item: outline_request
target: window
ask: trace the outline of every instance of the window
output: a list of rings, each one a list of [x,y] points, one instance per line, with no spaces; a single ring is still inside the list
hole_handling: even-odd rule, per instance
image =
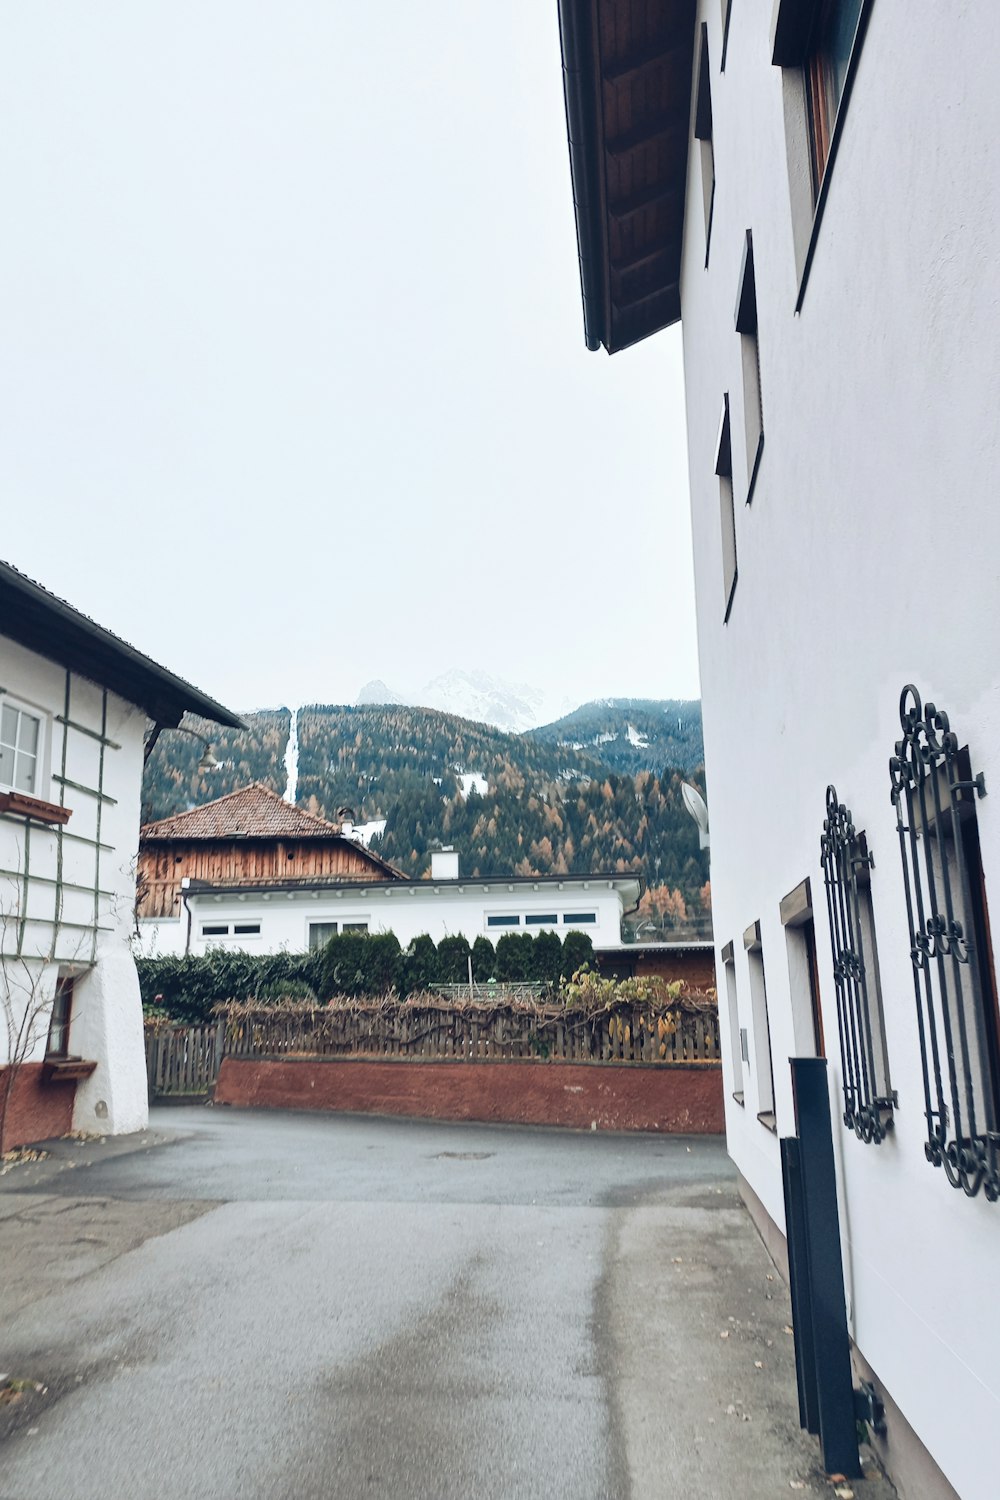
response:
[[[700,49],[696,89],[694,134],[699,143],[705,228],[705,266],[708,267],[715,192],[715,178],[710,79],[708,45],[708,28],[706,23],[701,24]]]
[[[566,913],[563,917],[563,921],[564,925],[595,925],[597,922],[597,916],[595,912],[580,912],[578,913]]]
[[[201,929],[201,934],[203,937],[214,936],[228,936],[230,931],[229,924],[225,923],[203,923]]]
[[[46,1058],[65,1058],[68,1054],[75,980],[70,976],[60,976],[57,980],[56,990],[50,1020],[46,1049]]]
[[[234,923],[233,930],[234,935],[259,935],[261,931],[261,922],[245,922],[243,923]]]
[[[367,921],[355,920],[357,921],[346,921],[342,923],[341,928],[342,932],[362,932],[367,933],[369,929],[369,925]]]
[[[811,883],[808,877],[783,899],[780,905],[780,915],[785,931],[788,960],[795,1055],[825,1057],[826,1053],[817,961],[815,930],[811,894]]]
[[[486,926],[494,928],[515,927],[520,925],[520,916],[514,915],[500,914],[502,915],[491,915],[486,917]]]
[[[773,28],[772,64],[781,67],[793,239],[800,282],[795,311],[801,309],[830,180],[868,20],[875,0],[779,0]]]
[[[899,701],[902,736],[890,761],[892,797],[896,812],[910,933],[910,951],[920,1040],[927,1137],[924,1150],[930,1163],[943,1168],[949,1182],[973,1197],[982,1189],[990,1202],[1000,1198],[1000,1020],[975,802],[987,793],[983,773],[974,775],[968,749],[962,749],[945,713],[929,702],[924,709],[916,689],[907,684]]]
[[[730,424],[729,399],[728,393],[723,396],[723,407],[716,449],[715,472],[719,479],[720,513],[724,593],[724,622],[728,622],[738,575],[736,548],[735,519],[732,476],[731,430]]]
[[[41,748],[41,719],[9,701],[0,708],[0,786],[36,796],[38,782],[38,765]]]
[[[735,317],[735,328],[740,338],[746,454],[748,478],[746,504],[751,503],[764,443],[758,335],[758,324],[752,230],[746,229]]]
[[[724,71],[726,63],[731,15],[732,0],[721,0],[723,34],[720,65],[720,71]]]
[[[525,924],[531,926],[558,926],[558,915],[553,913],[543,914],[538,914],[528,913],[525,918]]]
[[[835,786],[827,788],[826,817],[820,844],[832,945],[844,1103],[843,1123],[867,1143],[880,1144],[892,1126],[893,1097],[889,1078],[870,881],[872,862],[864,835],[857,832],[849,809],[840,801]]]
[[[721,954],[724,970],[728,1006],[729,1038],[733,1083],[732,1096],[740,1106],[744,1106],[743,1067],[743,1037],[739,1026],[738,1003],[735,966],[734,946],[731,941],[723,949]]]
[[[314,952],[322,948],[338,931],[338,924],[334,922],[309,922],[308,927],[308,947],[310,952]]]
[[[849,67],[864,0],[822,0],[818,5],[805,59],[805,79],[814,201],[818,196],[830,156],[832,136],[845,90]]]
[[[744,932],[744,945],[747,951],[749,969],[753,1044],[758,1107],[757,1119],[771,1131],[776,1131],[775,1101],[770,1031],[765,979],[759,921],[755,923]]]

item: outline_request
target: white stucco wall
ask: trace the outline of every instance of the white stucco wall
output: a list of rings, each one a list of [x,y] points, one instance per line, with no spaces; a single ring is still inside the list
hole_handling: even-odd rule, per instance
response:
[[[444,936],[462,934],[471,942],[483,934],[496,943],[505,932],[584,931],[590,936],[596,949],[619,944],[623,894],[614,882],[591,879],[567,880],[546,885],[519,885],[501,881],[455,887],[426,881],[411,884],[375,883],[364,892],[345,890],[227,894],[192,893],[187,897],[191,913],[190,953],[200,954],[218,946],[262,953],[307,950],[310,924],[319,922],[366,923],[371,932],[394,931],[404,949],[415,936],[427,933],[437,942]],[[140,924],[139,950],[151,956],[185,952],[187,918],[176,921],[148,919]],[[230,934],[222,938],[202,935],[203,924],[243,924],[260,922],[260,936]],[[489,916],[519,916],[520,926],[490,926]],[[527,915],[555,916],[556,922],[538,925],[526,923]],[[581,913],[594,913],[595,923],[568,920]]]
[[[991,793],[977,807],[994,933],[1000,917],[1000,521],[993,495],[1000,451],[996,366],[1000,272],[997,255],[1000,107],[994,65],[1000,45],[1000,10],[962,4],[944,20],[939,8],[874,3],[800,315],[781,72],[770,65],[771,0],[734,3],[725,74],[720,74],[721,6],[705,0],[698,9],[709,28],[716,184],[710,260],[706,270],[698,153],[690,158],[681,301],[708,789],[711,803],[713,915],[718,946],[734,941],[740,1024],[752,1033],[743,1109],[731,1100],[731,1047],[725,1046],[729,1151],[775,1220],[783,1224],[778,1138],[759,1123],[745,928],[759,920],[769,1008],[779,1136],[795,1129],[787,1058],[801,1046],[778,902],[806,876],[811,876],[835,1121],[840,1111],[834,990],[819,852],[826,784],[834,782],[876,856],[872,882],[892,1083],[900,1093],[895,1132],[881,1148],[867,1147],[836,1125],[850,1322],[859,1347],[964,1500],[992,1500],[1000,1471],[1000,1312],[992,1290],[1000,1255],[1000,1205],[965,1198],[925,1161],[922,1088],[904,896],[888,773],[905,682],[945,709]],[[740,353],[733,317],[745,230],[753,229],[765,446],[752,505],[747,508]],[[730,392],[739,575],[729,625],[725,625],[715,446],[724,391]]]
[[[68,1050],[99,1063],[94,1073],[76,1087],[74,1128],[116,1133],[143,1128],[147,1115],[141,1009],[136,972],[128,944],[132,928],[145,714],[78,675],[70,675],[67,715],[67,673],[62,667],[0,636],[0,701],[16,702],[41,718],[43,742],[35,797],[73,809],[62,836],[55,826],[0,812],[0,909],[3,913],[4,982],[24,992],[29,968],[36,993],[51,1002],[59,969],[77,975]],[[25,1061],[40,1061],[45,1052],[48,1013],[39,1016],[34,1043]],[[104,748],[104,801],[79,788],[98,788],[102,730],[107,743]],[[6,1034],[0,1036],[0,1062],[8,1058]],[[28,917],[19,946],[19,921]],[[72,720],[64,735],[63,716]]]

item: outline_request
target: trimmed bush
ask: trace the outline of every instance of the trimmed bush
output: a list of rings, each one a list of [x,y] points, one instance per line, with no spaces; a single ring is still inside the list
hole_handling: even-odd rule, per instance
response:
[[[439,968],[438,977],[439,982],[460,984],[468,982],[468,962],[471,950],[468,941],[464,935],[447,935],[437,944],[437,951]]]
[[[307,999],[316,993],[318,973],[318,955],[281,953],[264,955],[218,949],[202,956],[140,958],[136,962],[143,1005],[151,1013],[194,1024],[210,1021],[214,1005],[229,999],[260,1000],[288,997]]]
[[[568,980],[585,964],[591,964],[593,960],[593,945],[589,934],[571,930],[566,936],[562,948],[562,961],[561,976]]]
[[[394,933],[371,933],[348,931],[333,936],[321,951],[319,992],[321,999],[328,999],[336,995],[357,996],[384,994],[391,990],[398,990],[403,980],[403,957],[399,942]]]
[[[474,980],[476,984],[486,983],[495,977],[495,962],[496,956],[493,944],[485,935],[479,935],[472,945],[471,954]]]
[[[429,934],[422,934],[412,940],[404,954],[402,990],[406,994],[431,990],[440,979],[438,950]]]

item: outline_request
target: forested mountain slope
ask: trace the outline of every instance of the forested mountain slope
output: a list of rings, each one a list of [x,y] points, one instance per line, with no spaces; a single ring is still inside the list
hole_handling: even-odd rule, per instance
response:
[[[298,805],[332,821],[385,819],[385,831],[370,847],[414,877],[427,873],[434,844],[451,844],[460,852],[462,870],[471,875],[639,872],[653,889],[643,902],[644,937],[670,932],[708,911],[708,858],[698,847],[697,829],[683,807],[680,780],[689,778],[703,789],[700,704],[620,699],[590,705],[546,728],[516,735],[440,712],[398,705],[308,706],[298,711]],[[211,799],[257,778],[282,793],[291,713],[285,709],[247,715],[248,732],[238,734],[193,720],[187,722],[211,739],[221,768],[199,774],[200,743],[190,736],[165,731],[150,760],[144,788],[144,818],[161,817]]]

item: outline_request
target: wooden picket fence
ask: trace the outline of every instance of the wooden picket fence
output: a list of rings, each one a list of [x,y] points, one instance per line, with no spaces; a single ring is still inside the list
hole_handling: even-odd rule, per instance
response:
[[[488,1005],[401,1005],[369,1008],[361,1005],[251,1011],[227,1018],[225,1054],[240,1058],[301,1056],[316,1057],[359,1056],[500,1061],[538,1059],[578,1062],[632,1062],[641,1063],[717,1062],[720,1057],[718,1015],[714,1008],[661,1013],[640,1004],[626,1004],[592,1015],[575,1013],[563,1007]]]
[[[214,1022],[208,1025],[146,1028],[145,1038],[148,1093],[150,1101],[160,1098],[207,1098],[215,1086],[221,1062],[225,1033],[225,1023]]]

